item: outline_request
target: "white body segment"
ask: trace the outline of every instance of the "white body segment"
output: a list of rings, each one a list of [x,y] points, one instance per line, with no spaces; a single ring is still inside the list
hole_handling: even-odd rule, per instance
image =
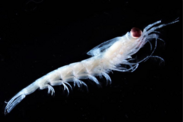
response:
[[[114,39],[105,42],[94,48],[86,54],[93,56],[91,58],[84,60],[80,62],[72,63],[68,65],[59,68],[43,76],[28,86],[23,89],[12,98],[6,105],[4,113],[6,114],[10,112],[17,104],[25,98],[25,96],[32,93],[39,88],[39,89],[43,89],[48,88],[48,93],[54,94],[54,90],[52,86],[59,85],[63,85],[65,90],[69,93],[69,89],[68,86],[72,88],[72,86],[68,82],[72,82],[79,87],[81,86],[79,85],[83,85],[88,86],[82,81],[79,79],[89,79],[93,81],[97,84],[99,84],[99,82],[96,77],[97,76],[101,77],[101,76],[105,77],[107,81],[111,83],[111,79],[108,73],[113,70],[118,71],[125,72],[130,71],[132,72],[137,69],[137,68],[141,62],[151,57],[155,50],[156,49],[157,39],[159,39],[157,34],[155,30],[164,26],[178,22],[178,20],[176,20],[172,22],[167,24],[163,24],[156,26],[154,26],[162,22],[158,21],[154,23],[149,25],[143,30],[142,35],[138,38],[136,38],[132,37],[130,33],[128,32],[123,36],[114,38]],[[129,61],[132,60],[131,56],[136,53],[148,42],[149,42],[151,46],[150,40],[155,39],[155,46],[151,54],[143,59],[141,61],[133,63]],[[120,64],[126,65],[130,67],[129,68],[121,67]],[[158,58],[163,59],[157,56],[153,56]]]

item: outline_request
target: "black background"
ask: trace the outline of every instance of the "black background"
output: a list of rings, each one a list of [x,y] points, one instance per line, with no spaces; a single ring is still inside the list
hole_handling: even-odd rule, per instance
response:
[[[182,94],[181,88],[182,62],[182,40],[181,36],[182,32],[181,27],[182,20],[181,19],[181,1],[177,0],[172,1],[156,0],[150,1],[128,0],[74,0],[60,1],[36,0],[12,1],[6,0],[6,2],[1,1],[0,6],[0,74],[1,78],[0,91],[0,121],[13,122],[11,121],[28,122],[58,121],[67,122],[73,121],[88,122],[103,122],[108,121],[112,122],[157,121],[165,121],[169,120],[177,122],[181,122]],[[176,19],[178,16],[181,22],[158,29],[161,33],[160,36],[165,42],[165,44],[160,41],[155,54],[164,58],[165,62],[160,63],[160,60],[150,59],[146,62],[141,63],[138,69],[132,73],[125,73],[117,72],[109,73],[113,82],[111,85],[106,85],[105,80],[100,78],[101,86],[97,86],[89,80],[85,80],[89,88],[88,92],[84,87],[80,88],[75,87],[68,96],[61,86],[54,87],[56,92],[55,96],[48,95],[46,90],[38,90],[32,94],[27,96],[23,101],[14,108],[10,114],[4,116],[4,109],[5,105],[4,101],[8,101],[14,95],[23,88],[31,83],[36,79],[53,70],[61,66],[74,62],[80,61],[89,57],[86,54],[90,49],[105,41],[118,36],[121,36],[130,30],[134,26],[138,27],[142,29],[146,26],[158,20],[162,20],[163,23],[167,23]],[[139,60],[149,54],[149,47],[147,44],[135,57]]]

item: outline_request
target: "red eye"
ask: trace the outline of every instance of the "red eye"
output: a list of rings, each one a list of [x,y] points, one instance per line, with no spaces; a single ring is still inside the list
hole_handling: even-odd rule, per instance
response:
[[[130,32],[132,36],[132,37],[137,38],[141,36],[142,32],[139,28],[133,27]]]

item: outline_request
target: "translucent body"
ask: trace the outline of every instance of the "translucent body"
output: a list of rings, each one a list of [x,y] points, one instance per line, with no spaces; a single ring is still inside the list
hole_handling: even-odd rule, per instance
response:
[[[72,63],[68,65],[59,68],[47,74],[36,80],[31,84],[23,89],[19,92],[8,102],[7,103],[4,113],[6,114],[10,112],[15,106],[25,98],[25,96],[30,94],[34,92],[35,90],[40,89],[44,89],[48,88],[48,93],[54,94],[54,88],[51,86],[59,85],[63,85],[65,90],[69,91],[68,85],[71,89],[73,87],[68,82],[72,82],[79,87],[80,87],[80,85],[88,86],[80,79],[89,79],[97,84],[99,84],[99,80],[95,77],[97,76],[101,77],[102,76],[106,78],[107,82],[111,83],[111,79],[108,73],[113,70],[117,71],[126,72],[130,71],[132,72],[136,70],[141,62],[146,60],[150,57],[155,57],[159,58],[163,60],[163,59],[157,56],[152,56],[156,48],[157,43],[158,35],[156,30],[164,26],[178,22],[178,20],[176,20],[172,22],[167,24],[163,24],[156,26],[158,24],[162,21],[158,21],[145,27],[140,37],[136,36],[134,37],[131,33],[127,32],[124,36],[114,38],[99,45],[94,48],[87,53],[88,55],[92,56],[91,58],[84,60],[80,62]],[[128,62],[133,59],[132,58],[131,56],[139,51],[148,41],[151,46],[150,40],[155,40],[155,46],[151,54],[140,61],[138,62]],[[120,66],[120,64],[127,65],[130,67],[128,68]]]

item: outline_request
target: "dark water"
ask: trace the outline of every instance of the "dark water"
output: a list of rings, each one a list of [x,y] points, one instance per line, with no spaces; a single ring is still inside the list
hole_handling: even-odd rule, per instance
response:
[[[27,122],[41,122],[49,120],[52,121],[65,121],[69,122],[73,121],[88,122],[124,122],[145,121],[145,122],[157,120],[165,121],[169,120],[179,122],[181,121],[181,99],[182,93],[181,89],[182,63],[182,29],[181,31],[182,22],[181,1],[170,1],[158,0],[142,2],[143,1],[123,0],[104,0],[100,1],[96,0],[90,1],[83,0],[75,1],[74,0],[57,2],[42,0],[24,0],[23,2],[9,1],[5,3],[0,2],[0,74],[1,78],[0,93],[0,122],[22,121]],[[160,29],[160,36],[166,43],[159,41],[157,49],[154,54],[163,57],[166,62],[161,62],[157,59],[152,59],[140,64],[139,68],[134,73],[123,73],[117,72],[109,73],[113,82],[111,85],[106,85],[105,79],[99,79],[101,86],[96,85],[88,80],[84,80],[88,84],[89,92],[84,87],[80,88],[75,87],[68,96],[66,92],[63,91],[63,87],[54,87],[56,92],[55,96],[48,95],[46,90],[41,91],[39,90],[25,98],[21,103],[16,106],[10,114],[4,116],[4,109],[5,105],[4,101],[7,101],[20,90],[31,83],[36,79],[57,68],[70,63],[80,61],[89,57],[86,54],[90,49],[105,41],[118,36],[122,36],[134,26],[142,29],[149,24],[161,19],[164,24],[170,22],[178,17],[180,17],[180,22]],[[147,45],[134,57],[139,60],[150,53],[149,46]]]

